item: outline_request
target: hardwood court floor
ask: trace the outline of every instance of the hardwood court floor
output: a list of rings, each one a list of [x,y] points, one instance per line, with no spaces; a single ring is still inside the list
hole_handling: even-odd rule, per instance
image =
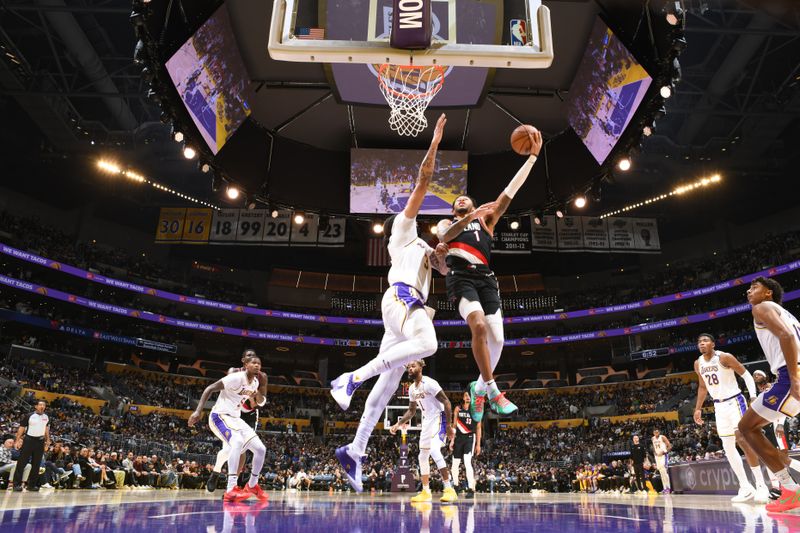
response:
[[[0,532],[122,532],[127,533],[182,532],[225,533],[283,532],[438,533],[510,533],[555,532],[562,533],[625,532],[786,533],[800,530],[800,516],[784,515],[768,516],[763,505],[731,504],[728,496],[704,496],[690,495],[654,496],[563,494],[479,494],[472,500],[460,500],[454,505],[442,505],[436,499],[431,504],[410,504],[408,494],[329,494],[325,492],[269,492],[269,502],[262,503],[252,500],[236,504],[222,504],[220,492],[210,495],[203,491],[158,491],[148,490],[106,491],[71,490],[0,494]]]

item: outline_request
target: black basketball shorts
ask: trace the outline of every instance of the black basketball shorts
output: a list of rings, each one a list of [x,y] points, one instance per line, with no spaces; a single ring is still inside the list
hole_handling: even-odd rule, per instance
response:
[[[457,432],[453,449],[453,458],[462,459],[465,454],[472,454],[474,447],[474,434],[467,435]]]
[[[498,283],[494,274],[466,273],[451,270],[446,277],[447,298],[457,306],[463,297],[468,301],[480,303],[485,315],[492,315],[500,311],[501,305]]]

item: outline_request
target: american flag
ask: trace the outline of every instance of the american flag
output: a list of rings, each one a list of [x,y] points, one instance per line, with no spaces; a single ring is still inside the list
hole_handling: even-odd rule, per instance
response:
[[[311,40],[324,40],[325,36],[325,32],[324,28],[296,28],[295,35],[298,39]]]
[[[388,266],[390,263],[390,257],[385,243],[382,237],[376,238],[369,238],[367,249],[367,266]]]

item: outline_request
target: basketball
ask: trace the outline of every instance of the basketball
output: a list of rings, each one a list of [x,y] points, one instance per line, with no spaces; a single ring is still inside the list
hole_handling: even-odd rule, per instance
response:
[[[512,133],[510,139],[510,143],[513,150],[520,155],[529,155],[532,148],[531,137],[529,136],[538,130],[535,127],[530,125],[519,125]]]

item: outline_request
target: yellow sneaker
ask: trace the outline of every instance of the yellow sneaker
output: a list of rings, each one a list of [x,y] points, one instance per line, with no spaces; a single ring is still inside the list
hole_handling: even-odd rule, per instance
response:
[[[440,499],[440,502],[445,503],[455,503],[458,499],[457,494],[454,489],[455,488],[450,487],[444,489],[443,494]]]
[[[426,502],[432,502],[432,496],[430,490],[423,490],[418,493],[418,494],[411,498],[411,503]]]

